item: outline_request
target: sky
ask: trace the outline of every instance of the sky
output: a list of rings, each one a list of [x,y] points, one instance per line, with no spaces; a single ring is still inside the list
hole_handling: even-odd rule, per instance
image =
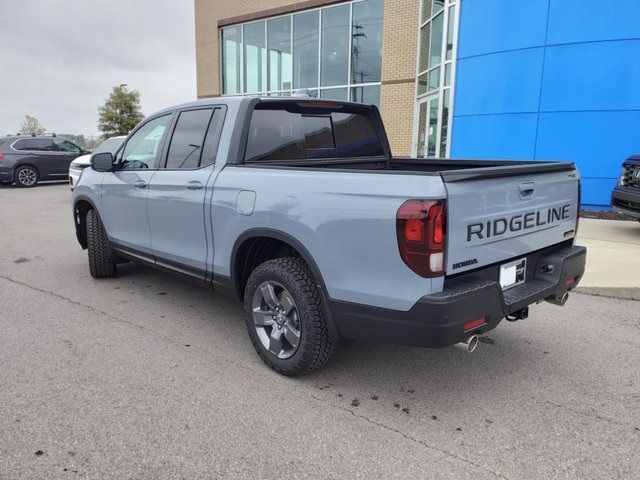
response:
[[[89,135],[97,135],[98,108],[103,105],[114,85],[125,84],[141,93],[142,113],[148,115],[167,106],[196,99],[196,84],[194,10],[194,0],[0,0],[0,135],[16,134],[27,113],[38,118],[48,132]]]

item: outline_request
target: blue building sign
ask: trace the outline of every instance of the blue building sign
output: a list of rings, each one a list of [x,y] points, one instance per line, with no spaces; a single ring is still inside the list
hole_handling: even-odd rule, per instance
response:
[[[640,153],[640,0],[619,0],[609,3],[593,0],[461,0],[460,4],[450,151],[451,158],[484,158],[571,160],[578,165],[583,179],[582,200],[584,206],[607,206],[623,160],[632,154]]]

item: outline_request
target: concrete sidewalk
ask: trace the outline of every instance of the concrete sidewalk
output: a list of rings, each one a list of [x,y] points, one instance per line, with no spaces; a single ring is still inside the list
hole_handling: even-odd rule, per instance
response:
[[[595,219],[581,219],[578,233],[577,244],[586,246],[588,250],[586,272],[577,290],[586,293],[611,297],[640,300],[640,223],[633,221],[599,220]]]

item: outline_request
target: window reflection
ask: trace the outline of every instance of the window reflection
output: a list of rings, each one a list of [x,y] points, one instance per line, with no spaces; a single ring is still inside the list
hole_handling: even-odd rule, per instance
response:
[[[343,5],[322,10],[322,29],[321,52],[321,86],[340,85],[348,84],[348,76],[349,22],[349,5]]]
[[[282,90],[291,88],[291,64],[292,60],[291,53],[291,18],[288,16],[268,20],[267,25],[268,58],[269,66],[269,79],[268,90]]]
[[[293,65],[294,71],[294,88],[316,87],[318,84],[318,64],[319,42],[319,15],[318,11],[313,11],[293,15],[293,33],[294,61]]]
[[[380,81],[381,75],[382,41],[382,30],[383,0],[370,0],[353,4],[351,76],[351,83],[363,83]]]
[[[234,94],[241,93],[240,76],[241,42],[241,34],[240,27],[233,27],[222,30],[222,56],[223,62],[222,77],[223,93],[228,94]]]
[[[248,93],[257,93],[267,90],[266,83],[266,70],[265,27],[265,22],[257,22],[244,25],[243,30],[244,58],[244,73],[245,91]]]

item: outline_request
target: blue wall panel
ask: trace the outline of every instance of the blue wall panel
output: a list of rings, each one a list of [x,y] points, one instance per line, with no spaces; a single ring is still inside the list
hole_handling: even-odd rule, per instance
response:
[[[610,194],[620,170],[620,164],[629,154],[640,153],[640,0],[619,0],[610,4],[599,0],[462,0],[451,146],[451,157],[480,158],[505,158],[568,159],[577,163],[583,177],[583,205],[609,205]]]
[[[540,114],[535,158],[543,160],[569,160],[578,162],[582,176],[586,177],[617,178],[622,161],[632,154],[640,152],[640,111],[615,111],[613,112],[574,112],[544,113]]]
[[[582,205],[606,206],[610,205],[611,198],[611,194],[616,184],[617,179],[607,179],[593,178],[582,176]]]
[[[456,158],[492,158],[515,159],[533,159],[535,149],[536,114],[506,114],[502,115],[493,115],[454,117],[454,129],[457,140],[452,144],[451,157]]]
[[[577,110],[617,110],[640,109],[640,40],[626,40],[622,41],[589,43],[546,47],[546,52],[541,107],[542,111]]]
[[[640,0],[617,0],[610,2],[583,0],[551,0],[547,40],[549,44],[640,38]]]
[[[465,94],[456,96],[455,115],[466,115],[494,113],[511,113],[534,112],[538,109],[539,96],[543,59],[543,48],[520,50],[464,59],[459,60],[457,65],[456,90]]]
[[[465,1],[463,7],[465,21],[461,24],[459,34],[460,39],[458,53],[459,58],[493,52],[538,46],[544,44],[549,0],[484,0],[482,1]]]

